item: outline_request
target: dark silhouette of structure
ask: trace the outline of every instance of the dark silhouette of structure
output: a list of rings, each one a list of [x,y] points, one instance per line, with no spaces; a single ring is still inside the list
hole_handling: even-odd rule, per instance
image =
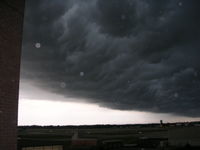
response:
[[[0,3],[0,150],[16,150],[17,142],[17,124],[18,102],[18,95],[20,64],[20,57],[22,38],[22,27],[23,23],[24,5],[24,0],[1,0]]]

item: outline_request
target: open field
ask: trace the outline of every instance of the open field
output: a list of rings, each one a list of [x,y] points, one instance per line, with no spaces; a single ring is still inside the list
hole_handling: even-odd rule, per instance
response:
[[[90,126],[59,126],[55,127],[51,126],[45,127],[36,126],[24,127],[19,127],[18,134],[18,150],[21,150],[25,147],[51,146],[54,145],[62,145],[63,150],[72,149],[129,149],[131,150],[144,148],[142,149],[183,149],[189,147],[195,149],[200,149],[200,128],[198,125],[194,125],[176,124],[165,125],[161,126],[158,124],[153,124],[151,125],[120,125]]]

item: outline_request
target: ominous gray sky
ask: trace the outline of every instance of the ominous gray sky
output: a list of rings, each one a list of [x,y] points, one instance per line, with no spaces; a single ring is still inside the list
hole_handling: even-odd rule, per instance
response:
[[[78,98],[82,98],[88,102],[97,104],[105,107],[122,110],[132,110],[163,113],[171,113],[185,116],[196,117],[200,117],[200,46],[199,42],[200,38],[200,1],[196,0],[55,0],[27,0],[24,27],[21,77],[22,81],[32,82],[41,89],[68,97]],[[28,96],[40,99],[40,94],[34,93]],[[29,90],[24,85],[23,90]]]

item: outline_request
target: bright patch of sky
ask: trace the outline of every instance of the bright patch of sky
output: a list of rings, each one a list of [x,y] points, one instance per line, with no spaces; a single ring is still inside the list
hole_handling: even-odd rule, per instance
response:
[[[115,110],[98,106],[97,104],[93,104],[80,102],[77,102],[77,99],[73,98],[66,98],[65,97],[66,101],[62,101],[65,98],[56,94],[45,92],[47,91],[40,90],[33,86],[29,84],[29,95],[31,89],[36,91],[32,91],[33,96],[35,92],[39,91],[41,95],[41,99],[35,99],[31,98],[31,99],[27,98],[26,91],[25,89],[20,88],[19,105],[19,110],[18,125],[81,125],[104,124],[126,124],[149,123],[159,123],[160,120],[164,120],[164,122],[190,121],[200,119],[198,118],[193,118],[176,116],[169,114],[163,114],[135,111],[127,111]]]

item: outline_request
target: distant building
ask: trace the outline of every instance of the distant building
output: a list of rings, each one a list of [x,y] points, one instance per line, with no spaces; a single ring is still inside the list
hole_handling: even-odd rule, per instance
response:
[[[95,147],[97,146],[97,139],[87,138],[79,138],[78,133],[78,131],[76,131],[72,137],[71,142],[71,147],[73,148],[75,148],[82,147],[80,148],[87,147],[85,148],[92,147],[90,148]]]

